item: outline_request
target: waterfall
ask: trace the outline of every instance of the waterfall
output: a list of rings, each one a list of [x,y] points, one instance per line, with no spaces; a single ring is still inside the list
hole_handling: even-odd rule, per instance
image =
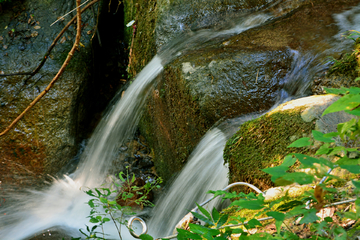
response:
[[[160,53],[152,59],[150,63],[138,74],[136,78],[126,91],[123,97],[111,107],[107,114],[101,120],[82,155],[78,168],[71,176],[66,176],[53,182],[51,186],[40,191],[29,191],[25,194],[11,195],[14,202],[11,206],[0,211],[0,233],[1,239],[26,239],[43,230],[54,227],[58,229],[63,229],[74,237],[79,235],[78,229],[90,225],[87,218],[90,210],[86,203],[90,198],[83,192],[86,187],[91,188],[98,187],[103,183],[116,151],[134,132],[141,115],[141,108],[155,82],[156,76],[163,70],[163,66],[172,61],[177,57],[189,50],[198,47],[212,39],[231,36],[260,25],[270,19],[271,15],[263,13],[255,13],[246,16],[242,16],[236,25],[229,29],[219,31],[203,30],[186,34],[163,47]],[[217,149],[216,158],[217,166],[222,160],[222,151],[225,141],[220,132],[213,129],[212,134],[218,136],[215,144]],[[106,229],[105,232],[116,238],[117,234],[114,228]],[[226,168],[222,167],[222,181],[226,181]],[[133,239],[126,231],[122,231],[125,239]],[[215,153],[206,158],[210,166]],[[204,175],[212,176],[204,170]],[[213,139],[213,137],[206,137],[203,139]],[[210,188],[215,190],[214,185]]]

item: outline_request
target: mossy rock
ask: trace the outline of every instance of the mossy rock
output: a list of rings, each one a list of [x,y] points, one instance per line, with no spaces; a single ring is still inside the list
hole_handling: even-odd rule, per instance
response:
[[[326,133],[335,131],[338,123],[349,121],[355,116],[342,112],[330,113],[322,117],[322,114],[326,108],[339,98],[338,96],[329,94],[330,95],[318,95],[294,100],[279,106],[275,109],[259,118],[248,122],[242,125],[237,133],[229,139],[224,150],[224,159],[229,165],[229,182],[236,182],[240,181],[251,183],[265,191],[267,189],[274,186],[270,179],[269,175],[260,169],[276,166],[282,163],[284,157],[291,152],[303,153],[312,155],[320,145],[316,144],[311,148],[287,148],[291,143],[297,139],[306,136],[311,136],[311,131],[315,130]],[[244,188],[240,190],[247,192],[249,190]]]

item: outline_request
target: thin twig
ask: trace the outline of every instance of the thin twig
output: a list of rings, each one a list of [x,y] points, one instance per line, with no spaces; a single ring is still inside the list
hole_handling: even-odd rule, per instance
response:
[[[37,73],[39,72],[39,71],[45,63],[45,62],[50,54],[50,53],[55,46],[58,41],[64,33],[69,27],[76,19],[76,16],[74,16],[67,24],[57,36],[52,43],[45,54],[42,60],[35,70],[34,70],[30,72],[20,73],[0,74],[0,77],[12,76],[19,75],[31,75],[23,82],[26,82],[33,76]],[[94,0],[91,2],[82,9],[81,8],[81,13],[88,9],[91,6],[95,3],[99,1],[100,0]]]
[[[91,0],[87,0],[79,6],[75,8],[69,12],[64,15],[60,17],[54,22],[49,26],[51,26],[55,24],[55,23],[59,21],[72,12],[76,10],[89,1]]]
[[[39,94],[21,114],[7,127],[4,131],[0,133],[0,136],[2,136],[8,132],[12,127],[16,125],[16,124],[33,106],[48,92],[58,79],[64,71],[69,62],[74,54],[77,48],[80,41],[81,33],[81,12],[80,8],[77,8],[77,32],[74,44],[62,66],[56,75],[43,92]],[[78,6],[79,6],[81,2],[81,0],[76,0],[77,7]]]

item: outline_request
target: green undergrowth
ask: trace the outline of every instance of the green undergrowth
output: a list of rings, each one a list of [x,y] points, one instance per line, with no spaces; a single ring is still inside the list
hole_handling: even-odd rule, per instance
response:
[[[274,186],[269,175],[260,169],[276,166],[282,163],[282,158],[295,149],[286,147],[291,143],[290,135],[295,139],[309,135],[315,126],[313,122],[307,123],[302,120],[300,114],[302,109],[295,109],[265,115],[257,119],[247,122],[241,126],[239,131],[228,141],[224,150],[224,158],[225,162],[229,163],[229,178],[230,182],[248,182],[253,184],[261,189],[267,189]],[[250,188],[244,187],[239,190],[248,192]],[[304,153],[310,150],[303,148],[299,153]]]

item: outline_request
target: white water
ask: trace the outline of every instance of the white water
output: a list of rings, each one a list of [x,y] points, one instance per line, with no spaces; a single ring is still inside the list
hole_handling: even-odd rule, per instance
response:
[[[55,181],[47,190],[29,192],[25,195],[13,196],[17,203],[0,212],[0,233],[1,239],[10,240],[26,239],[43,230],[53,227],[64,229],[74,237],[79,235],[78,229],[83,228],[89,224],[87,217],[90,210],[86,203],[89,199],[83,191],[85,187],[91,188],[98,187],[103,183],[116,151],[134,132],[140,117],[141,108],[153,85],[155,77],[163,70],[163,65],[170,62],[185,51],[198,46],[212,39],[239,33],[263,23],[271,17],[265,14],[254,14],[244,18],[242,22],[229,30],[217,31],[203,30],[178,39],[164,48],[159,56],[155,56],[151,61],[138,75],[135,80],[129,87],[122,98],[111,108],[98,125],[83,154],[77,170],[69,177]],[[226,168],[218,166],[222,159],[222,151],[225,141],[221,136],[221,143],[216,143],[217,151],[207,157],[209,165],[215,164],[217,167],[209,168],[203,173],[210,178],[216,177],[212,171],[222,169],[218,176],[221,180],[220,188],[226,185]],[[112,238],[118,238],[114,227],[105,231]],[[126,231],[122,231],[124,239],[133,239]],[[194,203],[198,198],[188,198],[188,206],[191,207],[190,202]],[[209,149],[202,148],[200,158],[192,157],[198,159],[203,159],[201,155]],[[175,219],[182,218],[182,211],[178,216],[172,215]],[[218,189],[211,186],[204,189]],[[217,163],[211,163],[214,158]],[[200,188],[194,186],[195,191]],[[220,136],[220,131],[215,135]],[[200,198],[203,193],[199,193]],[[7,215],[1,214],[6,212]]]
[[[228,30],[220,31],[202,30],[180,38],[163,48],[162,52],[149,63],[127,90],[123,98],[115,104],[96,129],[82,157],[78,170],[70,177],[55,181],[50,188],[39,191],[33,191],[25,195],[18,196],[16,204],[0,212],[0,239],[9,240],[26,239],[43,230],[53,227],[65,228],[66,232],[75,237],[79,228],[83,228],[88,223],[89,207],[84,203],[89,200],[81,187],[98,187],[106,176],[108,168],[117,148],[133,134],[139,119],[141,107],[150,91],[155,78],[162,71],[163,66],[188,50],[201,45],[212,39],[238,34],[243,31],[258,26],[272,17],[267,14],[260,13],[243,17],[240,23]],[[223,188],[226,184],[226,169],[222,164],[222,150],[225,143],[225,137],[216,127],[206,135],[194,152],[185,169],[178,177],[171,190],[154,212],[154,216],[151,221],[150,230],[153,235],[162,237],[172,232],[173,228],[177,222],[186,212],[194,207],[194,202],[200,202],[207,198],[203,193],[210,189],[215,190]],[[118,237],[113,229],[105,229],[114,238]],[[125,239],[132,239],[127,232],[123,231]],[[200,180],[207,177],[208,180]],[[168,199],[177,199],[177,201]]]
[[[227,167],[223,165],[224,162],[222,153],[226,142],[226,137],[219,129],[215,128],[206,133],[202,140],[194,150],[187,163],[172,185],[167,195],[162,197],[157,203],[153,212],[154,216],[149,223],[150,234],[156,238],[171,235],[176,224],[192,209],[196,207],[195,202],[200,203],[212,197],[212,195],[206,193],[207,191],[223,189],[227,185],[228,181],[226,176],[228,171]],[[205,206],[211,210],[214,204]]]

